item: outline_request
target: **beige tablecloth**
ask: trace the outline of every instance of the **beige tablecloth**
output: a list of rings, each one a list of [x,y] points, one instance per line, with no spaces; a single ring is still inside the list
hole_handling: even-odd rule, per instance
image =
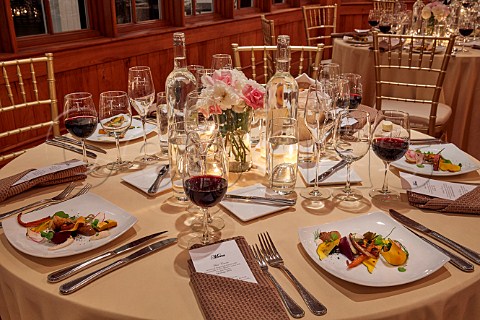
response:
[[[476,158],[480,160],[480,144],[478,140],[480,136],[480,113],[478,110],[478,102],[480,99],[480,50],[469,48],[470,51],[465,53],[458,53],[450,60],[443,87],[443,94],[444,102],[452,107],[453,113],[448,128],[448,140],[456,145]],[[362,105],[374,106],[375,102],[375,76],[374,69],[373,52],[366,47],[357,47],[343,41],[343,39],[335,39],[332,62],[340,64],[341,72],[350,72],[362,75],[363,91]]]
[[[45,280],[48,273],[117,247],[129,241],[159,230],[169,230],[167,237],[176,236],[188,230],[189,214],[184,206],[174,205],[170,191],[151,198],[120,180],[126,173],[116,175],[101,171],[88,175],[87,182],[93,184],[92,192],[126,210],[138,218],[136,225],[122,236],[101,248],[75,256],[53,259],[36,258],[22,253],[12,247],[0,228],[0,316],[2,320],[39,319],[147,319],[168,319],[197,320],[203,317],[197,301],[189,284],[188,251],[177,245],[171,246],[107,275],[72,295],[63,296],[58,293],[59,284],[50,284]],[[383,165],[375,155],[369,154],[352,166],[364,182],[358,186],[366,198],[355,205],[343,204],[328,200],[323,209],[312,209],[300,197],[295,207],[248,222],[243,222],[222,208],[218,214],[227,224],[222,231],[222,239],[242,235],[250,244],[255,243],[259,232],[269,231],[289,268],[312,294],[328,307],[328,313],[321,319],[473,319],[480,314],[480,274],[478,270],[472,273],[463,273],[448,263],[432,275],[412,283],[391,287],[369,287],[353,284],[334,277],[316,265],[308,256],[300,244],[297,234],[298,228],[359,216],[369,212],[383,211],[389,208],[387,204],[371,202],[368,193],[372,186],[381,186]],[[453,216],[414,209],[405,201],[392,207],[476,251],[480,251],[478,232],[480,225],[478,216]],[[29,151],[3,168],[0,173],[0,179],[27,168],[38,167],[77,157],[77,155],[48,145],[41,145]],[[59,185],[29,191],[9,199],[0,205],[0,213],[33,201],[57,194],[65,186]],[[271,268],[273,274],[285,289],[305,310],[305,319],[320,319],[309,312],[297,291],[279,270]],[[230,182],[233,187],[242,186],[264,181],[263,175],[255,170],[242,174],[230,174]],[[121,144],[125,160],[140,155],[141,140],[127,145]],[[96,164],[103,164],[116,159],[114,144],[102,144],[110,152],[97,158]],[[472,172],[451,180],[480,183],[479,172]],[[389,184],[395,188],[400,188],[397,170],[393,169]],[[154,136],[149,138],[149,151],[153,152],[159,140]],[[299,177],[297,193],[305,185]],[[80,273],[82,275],[95,269],[95,267]],[[103,266],[114,260],[98,265]]]

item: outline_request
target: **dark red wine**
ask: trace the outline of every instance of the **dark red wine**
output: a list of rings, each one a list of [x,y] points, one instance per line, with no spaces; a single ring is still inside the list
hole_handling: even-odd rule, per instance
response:
[[[210,175],[205,175],[203,176],[198,176],[187,179],[184,183],[184,187],[186,194],[190,200],[195,204],[201,207],[211,207],[215,205],[221,201],[227,190],[228,185],[228,181],[222,177]]]
[[[388,33],[391,29],[391,25],[381,25],[380,24],[379,29],[382,33]]]
[[[409,145],[408,141],[398,138],[382,137],[380,138],[375,138],[372,143],[372,148],[375,154],[381,159],[389,162],[398,160],[403,157],[408,149]]]
[[[80,138],[86,138],[93,134],[96,128],[97,124],[97,118],[93,116],[79,116],[65,119],[65,126],[68,131],[73,135]]]
[[[350,96],[350,109],[356,109],[361,102],[362,100],[362,96],[359,94],[355,93],[351,93]]]
[[[466,37],[470,35],[473,31],[473,28],[466,29],[460,28],[459,27],[459,32],[462,36]]]
[[[377,20],[368,20],[368,23],[373,27],[377,26],[379,23],[379,21]]]

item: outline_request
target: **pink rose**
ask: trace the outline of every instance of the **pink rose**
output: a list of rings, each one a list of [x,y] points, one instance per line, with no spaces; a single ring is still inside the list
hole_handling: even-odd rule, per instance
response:
[[[242,89],[243,99],[246,104],[254,109],[256,109],[263,108],[264,98],[264,92],[258,88],[256,88],[249,84],[248,84]]]
[[[224,82],[225,84],[230,86],[232,83],[232,75],[229,71],[225,71],[221,70],[219,71],[215,71],[212,77],[215,80]]]

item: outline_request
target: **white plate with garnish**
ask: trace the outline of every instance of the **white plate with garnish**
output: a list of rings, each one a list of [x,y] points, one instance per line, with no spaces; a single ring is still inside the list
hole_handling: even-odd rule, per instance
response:
[[[389,216],[380,212],[375,212],[369,214],[344,220],[314,226],[299,228],[298,233],[301,244],[312,260],[320,267],[332,275],[349,282],[372,287],[385,287],[406,284],[431,275],[449,261],[448,257],[415,235]],[[346,264],[347,258],[339,253],[331,254],[323,260],[319,259],[315,237],[315,232],[328,232],[331,231],[338,231],[342,237],[354,233],[363,234],[369,231],[398,241],[405,247],[409,254],[406,264],[400,267],[391,266],[380,257],[372,273],[368,272],[367,268],[363,265],[348,269]]]
[[[120,142],[131,141],[143,137],[143,132],[141,120],[133,118],[130,128],[128,129],[123,137],[119,139]],[[115,138],[107,133],[102,133],[103,131],[101,124],[97,124],[97,127],[94,133],[89,137],[86,140],[94,142],[100,142],[115,143]],[[147,122],[145,126],[146,133],[147,135],[156,130],[156,126],[152,124]]]
[[[59,211],[63,211],[70,216],[87,216],[91,214],[95,215],[101,211],[105,214],[105,219],[111,219],[117,221],[117,226],[109,229],[105,237],[93,241],[94,237],[82,236],[76,236],[71,244],[60,249],[52,250],[56,245],[48,241],[40,242],[36,242],[26,236],[27,229],[19,224],[16,216],[2,221],[5,236],[12,246],[18,250],[29,255],[44,258],[54,258],[74,255],[92,250],[102,246],[112,241],[120,236],[132,227],[138,219],[122,209],[100,197],[91,193],[89,193],[72,199],[28,214],[21,217],[23,222],[34,221],[54,214]]]
[[[430,152],[434,154],[440,153],[443,158],[447,159],[456,165],[462,164],[460,171],[454,172],[438,170],[439,171],[433,171],[433,165],[428,163],[423,163],[419,165],[407,162],[405,156],[398,160],[391,163],[391,165],[399,169],[413,174],[437,176],[453,176],[467,173],[478,170],[480,166],[475,162],[463,151],[453,144],[449,143],[450,144],[418,145],[410,146],[409,150],[418,150],[424,153]]]

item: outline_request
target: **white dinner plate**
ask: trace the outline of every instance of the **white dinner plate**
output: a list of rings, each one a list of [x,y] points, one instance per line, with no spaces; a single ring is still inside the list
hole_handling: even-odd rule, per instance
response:
[[[366,39],[366,41],[357,40],[352,37],[348,36],[344,36],[343,40],[348,43],[357,44],[369,44],[373,42],[373,38],[372,36],[368,36]]]
[[[145,169],[125,176],[120,179],[132,185],[147,194],[152,195],[148,193],[148,190],[152,184],[155,180],[159,171],[165,164],[160,164],[152,166]],[[167,172],[164,177],[160,184],[156,193],[154,194],[158,194],[170,189],[171,189],[171,183],[170,172]]]
[[[415,174],[437,176],[453,176],[467,173],[478,170],[480,168],[478,164],[472,161],[466,153],[453,144],[437,144],[435,145],[418,145],[410,146],[410,149],[415,150],[420,150],[423,152],[429,152],[437,153],[441,151],[441,155],[446,159],[452,161],[452,163],[457,164],[461,163],[462,167],[460,171],[456,172],[442,171],[433,171],[433,167],[431,164],[425,163],[423,168],[418,167],[417,165],[406,161],[405,156],[402,159],[392,162],[391,165],[401,170]]]
[[[24,222],[33,221],[51,215],[58,211],[63,211],[69,215],[81,215],[86,216],[89,214],[105,213],[105,219],[112,219],[117,221],[117,226],[108,230],[110,234],[107,238],[96,240],[90,240],[90,237],[84,236],[77,236],[72,244],[63,248],[56,250],[49,250],[54,244],[46,242],[37,243],[30,239],[26,235],[26,228],[18,224],[16,216],[2,221],[5,236],[12,246],[22,252],[33,256],[45,258],[53,258],[69,256],[92,250],[102,246],[112,241],[120,236],[132,227],[138,219],[122,209],[100,197],[91,193],[89,193],[70,200],[45,208],[22,217]]]
[[[231,212],[241,220],[243,221],[247,221],[255,219],[278,211],[284,210],[289,208],[289,206],[275,206],[264,204],[257,203],[253,202],[244,202],[225,199],[219,203],[224,207]],[[256,184],[254,185],[237,189],[227,193],[238,195],[246,195],[253,196],[270,197],[270,195],[267,195],[267,191],[266,187],[260,184]]]
[[[132,120],[131,127],[125,134],[123,138],[119,139],[120,142],[131,141],[143,137],[143,132],[141,120],[133,118]],[[102,127],[101,124],[97,124],[97,127],[94,133],[89,137],[86,140],[94,142],[100,142],[115,143],[115,138],[106,134],[100,134],[99,131]],[[148,135],[156,129],[156,126],[152,124],[147,122],[145,125],[146,134]]]
[[[349,282],[372,287],[386,287],[409,283],[423,278],[435,272],[449,261],[448,257],[415,235],[389,216],[380,212],[376,212],[365,215],[315,226],[305,227],[298,230],[299,238],[303,247],[313,261],[320,267],[332,275]],[[404,267],[406,271],[400,272],[397,267],[388,265],[381,257],[371,275],[363,264],[348,270],[346,264],[347,258],[339,253],[331,254],[325,260],[320,260],[316,252],[317,246],[314,240],[315,231],[323,232],[334,231],[339,231],[342,236],[346,236],[350,233],[356,233],[363,234],[370,231],[398,241],[403,244],[410,254]]]
[[[315,169],[315,164],[311,162],[306,163],[299,163],[298,168],[301,174],[303,179],[306,186],[314,186],[314,183],[310,183],[315,177],[316,170]],[[346,166],[334,173],[329,177],[323,181],[319,182],[319,185],[323,185],[346,184],[347,172]],[[321,161],[319,164],[318,173],[319,175],[323,173],[332,167],[340,161]],[[350,183],[358,183],[362,181],[362,180],[355,171],[351,168]]]

